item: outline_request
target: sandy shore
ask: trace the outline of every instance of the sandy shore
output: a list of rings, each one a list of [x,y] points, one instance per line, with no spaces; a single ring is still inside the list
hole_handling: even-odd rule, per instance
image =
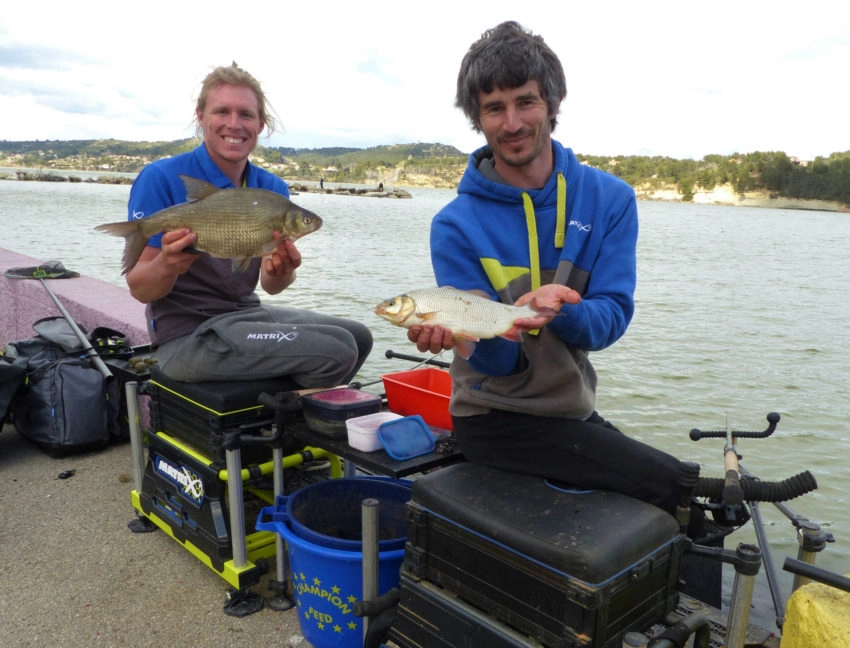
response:
[[[105,646],[161,647],[166,646],[266,646],[278,648],[310,647],[300,633],[296,611],[276,612],[266,606],[262,611],[244,618],[230,617],[222,611],[229,584],[160,531],[134,535],[126,526],[136,515],[130,503],[132,472],[129,442],[102,451],[57,459],[47,456],[7,425],[0,434],[0,571],[3,587],[3,603],[0,615],[0,643],[7,648],[20,647],[49,648]],[[253,591],[268,598],[267,575]],[[74,470],[70,478],[59,479],[60,472]]]
[[[850,207],[838,202],[822,200],[805,200],[782,197],[772,197],[764,191],[741,194],[736,193],[731,185],[727,184],[708,190],[698,189],[694,191],[692,202],[696,204],[706,204],[781,209],[850,212]],[[636,194],[639,200],[670,202],[682,202],[682,195],[677,188],[673,187],[654,189],[645,184],[635,188]]]

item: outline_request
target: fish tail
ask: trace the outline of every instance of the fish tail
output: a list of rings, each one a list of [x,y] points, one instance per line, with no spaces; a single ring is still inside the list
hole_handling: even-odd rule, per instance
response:
[[[135,265],[140,257],[149,238],[142,234],[138,220],[132,221],[124,221],[96,226],[95,230],[100,231],[115,236],[119,236],[125,238],[125,246],[122,257],[122,275],[126,275]]]

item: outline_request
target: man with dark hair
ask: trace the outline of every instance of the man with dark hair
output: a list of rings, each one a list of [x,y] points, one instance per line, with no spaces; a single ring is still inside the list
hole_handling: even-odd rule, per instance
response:
[[[451,412],[456,440],[467,459],[511,471],[535,474],[584,487],[622,492],[673,513],[680,501],[678,459],[626,436],[595,411],[597,377],[588,354],[608,347],[623,335],[633,315],[636,277],[637,205],[633,189],[620,179],[580,163],[572,151],[551,138],[559,108],[567,92],[561,61],[542,39],[510,21],[485,32],[464,57],[458,77],[456,102],[488,144],[472,153],[455,199],[434,217],[431,228],[431,256],[437,284],[484,292],[505,304],[530,304],[539,315],[514,322],[521,341],[500,338],[480,340],[467,359],[456,353],[450,369],[452,379]],[[423,353],[455,348],[452,331],[434,325],[409,328],[408,337]]]

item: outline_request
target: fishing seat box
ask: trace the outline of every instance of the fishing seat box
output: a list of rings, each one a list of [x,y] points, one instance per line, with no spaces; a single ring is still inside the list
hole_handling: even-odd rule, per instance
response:
[[[472,463],[461,463],[441,469],[414,481],[408,508],[408,537],[401,572],[409,582],[424,581],[441,587],[508,626],[548,647],[618,648],[625,632],[644,631],[673,611],[678,601],[677,583],[680,559],[686,543],[673,516],[651,505],[614,492],[569,490],[537,477],[507,472]],[[430,646],[446,645],[419,636],[428,630],[416,613],[397,616],[393,632]],[[409,587],[406,594],[402,589],[402,601],[425,600]]]
[[[139,500],[143,512],[147,515],[154,513],[168,524],[174,538],[184,545],[188,540],[207,557],[214,568],[220,572],[224,569],[224,563],[233,558],[226,486],[226,482],[219,479],[219,469],[201,456],[185,452],[168,437],[150,433],[148,437],[149,457],[145,468]]]
[[[270,428],[275,418],[274,410],[259,403],[258,397],[263,391],[271,394],[298,389],[298,385],[288,378],[278,378],[250,381],[185,382],[174,380],[165,375],[157,364],[151,368],[151,377],[144,387],[144,392],[150,395],[149,406],[151,426],[154,432],[161,431],[185,443],[212,461],[215,467],[224,468],[226,464],[225,453],[222,443],[226,431],[238,429],[255,436],[261,430]],[[271,460],[271,447],[263,445],[250,444],[240,448],[243,465]]]

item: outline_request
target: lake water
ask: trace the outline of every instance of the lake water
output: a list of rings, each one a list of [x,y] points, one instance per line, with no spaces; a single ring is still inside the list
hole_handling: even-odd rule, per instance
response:
[[[819,490],[789,504],[834,535],[836,540],[818,558],[819,565],[843,574],[850,572],[850,434],[850,215],[843,214],[667,203],[641,202],[636,315],[626,335],[614,346],[592,356],[599,375],[598,411],[629,434],[702,466],[703,476],[722,476],[722,440],[689,441],[690,428],[722,429],[764,430],[766,413],[776,411],[783,417],[775,434],[767,440],[741,440],[742,463],[764,480],[779,480],[808,469],[818,478]],[[375,349],[357,380],[374,382],[384,373],[412,368],[414,363],[383,357],[387,349],[419,356],[402,331],[373,314],[376,303],[407,290],[433,285],[428,246],[430,217],[455,195],[451,190],[413,189],[413,199],[403,200],[305,193],[292,198],[325,218],[325,227],[298,242],[304,259],[296,284],[281,295],[265,299],[366,321],[375,335]],[[119,264],[124,241],[91,230],[97,224],[125,219],[128,186],[0,181],[0,246],[43,260],[60,259],[67,268],[124,286]],[[761,505],[778,570],[786,555],[796,556],[795,533],[773,506]],[[786,593],[792,577],[779,571]],[[739,540],[753,541],[745,529]]]

